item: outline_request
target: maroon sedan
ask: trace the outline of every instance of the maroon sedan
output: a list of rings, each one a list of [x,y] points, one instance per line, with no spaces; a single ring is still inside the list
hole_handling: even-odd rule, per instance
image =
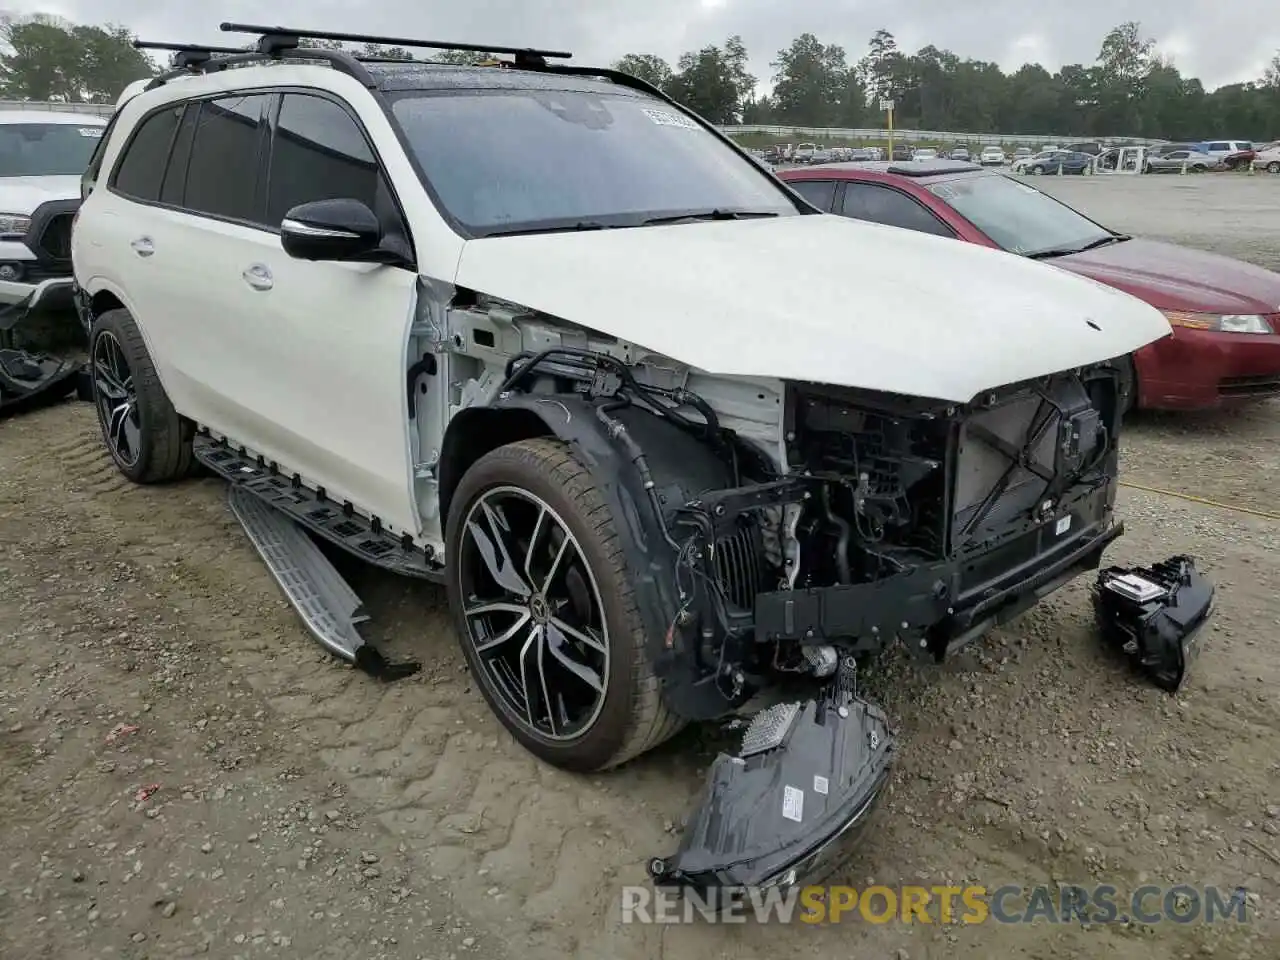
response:
[[[1131,356],[1134,387],[1128,398],[1142,409],[1204,409],[1247,399],[1280,396],[1280,274],[1217,254],[1115,233],[1026,183],[969,163],[937,162],[831,164],[779,172],[779,176],[812,203],[827,212],[912,229],[988,246],[1051,263],[1130,293],[1166,313],[1174,332]]]

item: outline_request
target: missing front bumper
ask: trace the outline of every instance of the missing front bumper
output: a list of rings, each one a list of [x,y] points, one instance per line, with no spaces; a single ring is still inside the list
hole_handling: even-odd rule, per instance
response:
[[[894,746],[883,711],[855,695],[851,660],[821,698],[803,703],[780,704],[756,715],[747,731],[738,756],[720,755],[712,766],[703,797],[686,830],[676,855],[650,862],[650,872],[656,884],[698,890],[783,887],[823,880],[846,863],[888,778]]]

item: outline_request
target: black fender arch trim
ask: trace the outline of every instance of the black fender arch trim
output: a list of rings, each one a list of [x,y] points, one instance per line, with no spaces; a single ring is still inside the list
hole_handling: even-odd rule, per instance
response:
[[[664,533],[665,528],[639,470],[622,442],[612,435],[597,411],[603,402],[576,395],[507,393],[485,406],[461,410],[450,422],[443,442],[438,471],[441,516],[448,517],[452,495],[465,472],[486,453],[508,443],[539,436],[552,436],[568,444],[596,481],[621,538],[650,655],[667,708],[688,721],[707,720],[722,716],[735,706],[718,687],[717,664],[706,665],[675,626],[680,603],[675,578],[676,554]],[[708,445],[674,425],[638,407],[630,406],[610,411],[609,418],[621,423],[645,455],[660,504],[675,509],[710,489],[732,486],[729,468]]]

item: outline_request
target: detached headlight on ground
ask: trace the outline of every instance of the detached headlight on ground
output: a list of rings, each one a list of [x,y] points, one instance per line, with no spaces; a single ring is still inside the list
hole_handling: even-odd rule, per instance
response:
[[[10,213],[0,213],[0,235],[24,235],[30,227],[31,221],[30,216]]]
[[[1181,311],[1162,311],[1172,326],[1232,333],[1255,334],[1269,334],[1273,332],[1266,319],[1260,315],[1248,315],[1244,314],[1222,315]]]

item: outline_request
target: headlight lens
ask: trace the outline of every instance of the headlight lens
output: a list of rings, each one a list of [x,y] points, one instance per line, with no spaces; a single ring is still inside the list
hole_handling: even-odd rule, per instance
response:
[[[1266,319],[1260,315],[1222,315],[1181,311],[1163,311],[1172,326],[1231,333],[1254,334],[1269,334],[1273,332]]]
[[[18,235],[25,234],[30,226],[31,222],[30,216],[10,213],[0,213],[0,235]]]

